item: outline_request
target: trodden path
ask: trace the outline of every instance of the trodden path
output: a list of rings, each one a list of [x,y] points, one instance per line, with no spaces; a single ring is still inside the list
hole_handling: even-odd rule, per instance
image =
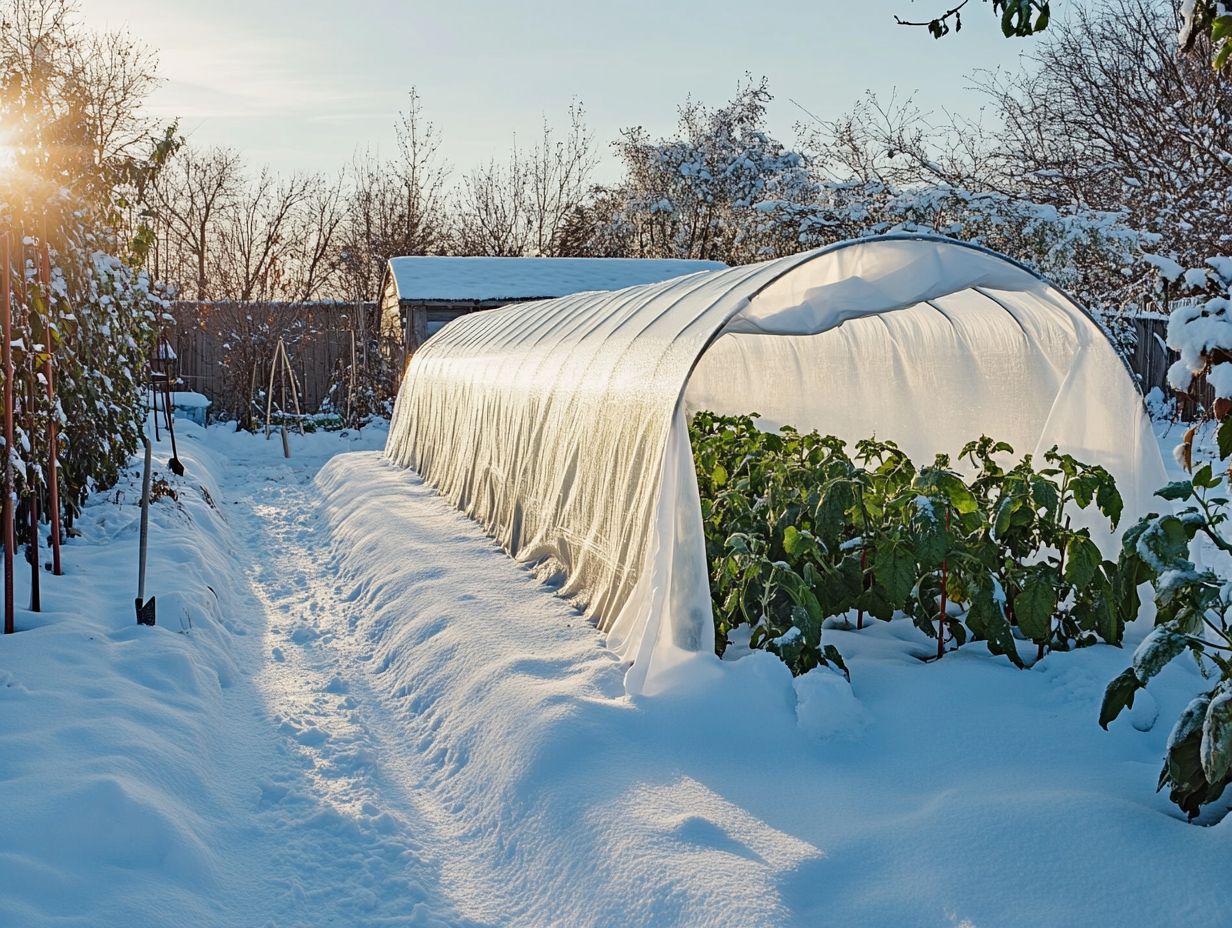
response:
[[[225,925],[326,926],[468,925],[437,885],[441,847],[420,808],[413,771],[385,702],[369,685],[371,655],[353,635],[356,605],[344,598],[323,564],[330,542],[312,480],[323,460],[285,461],[271,454],[231,463],[226,484],[227,512],[242,548],[251,612],[241,620],[250,630],[239,640],[243,682],[228,690],[229,733],[213,761],[235,781],[230,792],[243,807],[235,811],[226,841],[231,897],[218,900],[220,918]]]

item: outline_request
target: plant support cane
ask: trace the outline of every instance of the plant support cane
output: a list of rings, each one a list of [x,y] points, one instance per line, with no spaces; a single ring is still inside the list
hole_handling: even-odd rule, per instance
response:
[[[139,568],[138,593],[135,601],[137,624],[152,626],[156,624],[156,608],[155,597],[151,597],[148,602],[144,601],[148,537],[148,531],[152,462],[152,445],[148,437],[143,437],[144,451],[144,458],[139,539]]]
[[[4,634],[13,634],[15,627],[14,583],[15,512],[12,462],[14,434],[13,423],[14,396],[13,392],[12,317],[11,244],[9,236],[6,232],[0,239],[0,271],[4,276],[3,292],[0,296],[0,336],[3,340],[2,351],[4,384],[3,388],[4,414],[3,507],[4,587]]]
[[[48,410],[47,440],[48,444],[48,514],[50,525],[50,537],[53,560],[53,575],[62,576],[61,551],[61,532],[59,494],[57,408],[55,389],[55,377],[52,358],[53,347],[52,340],[55,332],[51,319],[52,293],[49,247],[44,239],[41,250],[39,270],[47,314],[46,335],[46,351],[44,361],[44,373]]]

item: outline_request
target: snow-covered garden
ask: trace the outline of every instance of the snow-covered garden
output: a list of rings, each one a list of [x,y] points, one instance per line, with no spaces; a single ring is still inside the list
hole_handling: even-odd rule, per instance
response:
[[[243,147],[209,147],[167,110],[157,54],[131,32],[99,30],[71,0],[0,0],[0,609],[0,928],[503,926],[1077,926],[1232,925],[1232,238],[1232,12],[1217,0],[996,0],[898,21],[932,49],[962,48],[975,19],[1027,50],[1021,71],[977,75],[987,125],[869,91],[841,115],[802,113],[792,141],[774,132],[771,83],[746,74],[726,104],[687,96],[667,133],[622,129],[604,162],[582,104],[503,157],[454,173],[427,98],[414,89],[394,125],[394,155],[367,148],[337,173],[251,168]],[[318,402],[302,403],[312,350]]]

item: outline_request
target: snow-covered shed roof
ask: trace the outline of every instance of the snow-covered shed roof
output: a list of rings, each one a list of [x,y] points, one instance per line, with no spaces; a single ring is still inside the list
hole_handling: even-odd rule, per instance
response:
[[[581,292],[614,290],[662,281],[703,270],[722,269],[724,264],[712,261],[667,259],[509,257],[406,256],[390,258],[388,266],[400,301],[521,301],[559,297]]]
[[[413,356],[396,403],[385,455],[414,469],[522,561],[545,564],[564,579],[560,591],[596,618],[615,651],[633,662],[629,690],[655,690],[680,663],[714,651],[701,509],[687,427],[687,415],[704,408],[720,414],[759,413],[766,429],[788,424],[854,441],[872,435],[893,440],[919,461],[986,434],[1008,442],[1020,453],[1059,448],[1105,466],[1117,478],[1129,515],[1146,510],[1165,473],[1135,382],[1101,328],[1070,298],[1026,267],[979,247],[929,236],[896,235],[853,241],[756,265],[708,272],[612,293],[592,293],[470,314],[448,325]]]

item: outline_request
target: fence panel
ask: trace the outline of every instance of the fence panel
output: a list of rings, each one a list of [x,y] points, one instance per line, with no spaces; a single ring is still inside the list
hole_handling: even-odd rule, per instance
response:
[[[250,383],[255,380],[258,395],[267,388],[274,344],[282,334],[298,385],[303,412],[317,412],[327,396],[336,368],[350,363],[352,327],[357,324],[361,333],[367,331],[376,304],[203,303],[178,301],[171,310],[177,324],[167,334],[178,357],[179,374],[186,388],[203,394],[215,404],[214,413],[227,411],[228,402],[233,404],[241,366],[246,367]],[[363,320],[354,318],[357,312],[366,315]],[[281,386],[275,381],[275,397]]]

